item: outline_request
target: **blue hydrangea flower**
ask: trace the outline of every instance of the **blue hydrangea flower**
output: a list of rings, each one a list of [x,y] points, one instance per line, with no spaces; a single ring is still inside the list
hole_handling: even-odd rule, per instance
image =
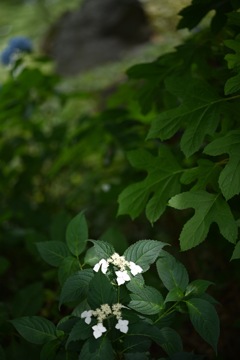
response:
[[[3,65],[8,65],[11,63],[13,55],[20,51],[23,52],[31,52],[32,50],[32,43],[28,38],[20,36],[16,36],[18,37],[13,37],[9,42],[7,47],[2,51],[1,56],[1,61]]]
[[[17,49],[21,51],[30,52],[32,51],[32,43],[28,38],[20,36],[18,36],[10,39],[9,44],[8,46],[13,49]]]

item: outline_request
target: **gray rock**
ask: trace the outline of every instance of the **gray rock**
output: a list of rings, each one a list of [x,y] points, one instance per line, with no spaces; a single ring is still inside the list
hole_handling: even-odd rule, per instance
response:
[[[149,24],[148,19],[139,1],[137,0],[85,0],[79,9],[65,13],[51,29],[45,39],[43,48],[45,53],[55,60],[57,71],[63,75],[73,75],[101,64],[111,61],[119,60],[128,51],[134,46],[145,42],[149,40],[151,33],[151,28]]]

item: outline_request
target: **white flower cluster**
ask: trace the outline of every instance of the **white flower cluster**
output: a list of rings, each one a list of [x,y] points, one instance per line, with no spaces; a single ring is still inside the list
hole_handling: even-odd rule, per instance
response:
[[[130,269],[131,275],[135,276],[143,271],[143,269],[138,265],[131,261],[130,262],[126,260],[124,256],[120,256],[118,253],[114,253],[111,257],[106,260],[102,259],[94,266],[93,271],[97,272],[101,269],[102,273],[106,274],[107,270],[108,270],[109,264],[111,264],[119,268],[121,270],[115,271],[115,273],[117,277],[117,281],[118,285],[123,285],[126,281],[130,281],[131,279],[126,269]]]
[[[98,322],[97,325],[92,326],[93,331],[93,335],[96,339],[102,336],[103,333],[107,331],[107,330],[103,325],[103,320],[104,320],[109,316],[115,316],[118,321],[115,327],[115,328],[124,333],[128,333],[128,325],[129,321],[127,320],[123,320],[122,317],[121,310],[124,306],[120,303],[112,304],[112,308],[107,304],[102,304],[100,307],[95,310],[91,310],[85,311],[81,314],[81,318],[84,319],[85,323],[90,324],[92,320],[92,316],[96,317]]]

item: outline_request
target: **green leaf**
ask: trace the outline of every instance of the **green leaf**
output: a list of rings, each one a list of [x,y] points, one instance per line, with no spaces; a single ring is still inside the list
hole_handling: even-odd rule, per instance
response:
[[[38,316],[32,316],[28,317],[24,317],[16,319],[10,321],[23,338],[28,341],[35,344],[43,344],[56,339],[56,333],[55,326],[53,323],[46,319]]]
[[[117,302],[117,296],[116,287],[113,286],[110,281],[105,275],[100,272],[99,272],[94,275],[94,276],[89,284],[89,286],[88,297],[87,297],[90,308],[94,309],[98,307],[102,304],[107,304],[105,303],[111,304],[115,302]]]
[[[64,303],[79,301],[83,300],[87,295],[89,287],[89,284],[94,275],[93,270],[91,269],[85,269],[83,270],[78,272],[69,277],[64,284],[60,295],[59,304],[60,306]]]
[[[217,346],[219,335],[219,319],[215,309],[209,302],[202,299],[196,298],[191,299],[186,301],[186,303],[188,308],[191,321],[195,329],[204,340],[212,346],[216,353],[217,351]]]
[[[177,131],[184,126],[185,130],[180,143],[182,150],[187,158],[188,157],[197,152],[204,142],[204,139],[207,134],[213,135],[221,119],[221,114],[225,109],[224,99],[220,98],[215,92],[216,91],[205,82],[199,79],[195,79],[188,76],[181,77],[177,77],[167,78],[166,85],[167,90],[182,100],[181,105],[176,108],[162,112],[153,122],[148,135],[148,139],[156,138],[159,137],[162,141],[171,138]]]
[[[217,180],[220,172],[221,171],[221,167],[217,164],[209,160],[204,159],[200,159],[198,162],[198,166],[193,168],[187,169],[184,172],[180,179],[182,183],[187,185],[193,182],[197,182],[193,186],[191,190],[205,190],[210,184],[211,188],[215,189]]]
[[[66,257],[70,254],[66,245],[66,244],[60,241],[43,241],[45,242],[40,242],[36,243],[37,249],[44,261],[53,266],[54,266],[58,267],[64,259]]]
[[[126,284],[127,289],[132,292],[135,293],[137,293],[141,291],[144,286],[144,279],[142,275],[140,274],[138,274],[132,278],[131,281]]]
[[[186,28],[186,27],[190,30],[197,26],[199,23],[207,14],[212,8],[212,2],[208,1],[203,2],[205,1],[198,2],[195,0],[196,1],[192,1],[191,5],[185,7],[181,10],[179,14],[180,14],[181,18],[178,24],[178,29]]]
[[[161,334],[159,329],[151,323],[149,323],[143,320],[139,321],[135,322],[137,323],[130,323],[129,327],[129,331],[127,332],[126,337],[131,337],[143,339],[144,337],[152,340],[158,344],[159,344],[165,341]],[[147,341],[146,345],[150,343],[148,342]],[[144,349],[145,348],[141,349],[144,350]]]
[[[229,156],[229,160],[224,168],[221,173],[219,179],[219,185],[224,197],[228,200],[234,196],[240,193],[240,159],[239,155],[240,151],[240,130],[236,130],[228,133],[224,136],[213,141],[208,145],[204,148],[204,153],[215,156],[227,153]]]
[[[61,285],[63,285],[66,280],[72,275],[78,271],[79,271],[80,267],[79,260],[76,258],[72,256],[67,256],[62,262],[59,267],[58,272],[58,278]]]
[[[235,243],[237,238],[238,231],[237,226],[228,204],[222,197],[220,194],[211,194],[201,190],[182,193],[175,196],[168,202],[170,206],[180,210],[191,208],[195,208],[195,214],[183,227],[180,237],[181,250],[187,250],[198,245],[199,244],[204,241],[208,233],[210,226],[213,222],[217,223],[221,234],[230,242]]]
[[[66,241],[69,249],[74,256],[78,256],[85,250],[88,238],[88,228],[86,220],[83,212],[79,214],[71,220],[67,228],[66,233]]]
[[[67,348],[70,342],[80,340],[85,340],[92,335],[92,330],[90,325],[86,324],[84,320],[82,319],[80,319],[73,327],[69,335],[68,339],[66,343],[66,348]]]
[[[147,315],[151,315],[159,313],[164,307],[164,303],[163,298],[160,292],[156,289],[152,287],[148,286],[144,286],[139,293],[134,293],[130,294],[131,300],[128,306],[134,310],[142,314]]]
[[[95,253],[97,256],[99,261],[101,259],[106,259],[110,257],[115,251],[114,247],[110,244],[106,242],[99,240],[88,240],[91,241],[94,245]]]
[[[184,296],[184,294],[181,288],[177,287],[173,288],[168,292],[168,293],[166,297],[164,302],[167,303],[167,302],[171,302],[180,301]]]
[[[180,175],[182,170],[175,158],[166,147],[161,146],[158,157],[153,157],[150,153],[142,149],[129,152],[128,157],[131,165],[139,169],[147,171],[148,175],[143,181],[130,185],[121,193],[118,200],[119,206],[118,215],[129,214],[133,220],[143,211],[146,205],[146,215],[149,221],[154,222],[162,215],[166,208],[167,202],[171,196],[177,194],[180,190]]]
[[[234,249],[231,259],[232,260],[236,259],[240,259],[240,241],[238,241]]]
[[[224,91],[225,95],[229,95],[239,91],[240,89],[240,73],[236,75],[227,80],[226,84],[225,82]]]
[[[148,270],[151,264],[154,263],[157,258],[161,252],[163,247],[167,245],[168,244],[155,240],[139,240],[128,248],[124,253],[124,257],[125,257],[127,261],[131,261],[142,267],[143,271],[144,271]]]
[[[191,295],[195,296],[199,296],[203,294],[207,289],[209,286],[213,284],[212,282],[205,280],[196,280],[192,282],[187,286],[185,294],[187,296]]]
[[[239,74],[240,68],[240,37],[239,35],[235,38],[237,39],[232,39],[224,41],[224,45],[226,46],[235,52],[236,53],[230,53],[225,56],[225,60],[226,60],[228,64],[228,68],[234,70],[239,73],[227,80],[227,81],[224,88],[225,94],[225,95],[229,95],[236,92],[240,90],[240,72]]]
[[[190,30],[197,26],[202,19],[212,10],[214,10],[214,15],[212,19],[211,25],[212,29],[216,32],[220,31],[225,24],[227,18],[225,14],[233,10],[231,6],[230,1],[225,2],[208,0],[193,0],[190,5],[184,8],[180,12],[181,18],[178,25],[178,28],[181,29],[186,27]]]
[[[93,267],[99,260],[99,256],[98,255],[95,247],[94,246],[90,248],[86,251],[86,253],[84,259],[84,264],[87,264]]]
[[[164,340],[160,340],[159,344],[164,350],[168,355],[170,355],[174,354],[183,350],[183,347],[181,338],[177,332],[171,328],[165,327],[166,328],[161,328],[159,332]]]
[[[157,261],[156,265],[158,274],[164,285],[169,291],[175,288],[179,288],[183,291],[185,290],[188,284],[189,280],[188,274],[186,268],[171,255],[167,252],[163,251],[160,256],[160,257]]]
[[[85,342],[83,346],[79,356],[79,360],[114,360],[114,355],[112,346],[109,340],[106,336],[103,336],[97,339],[91,338]]]
[[[141,335],[135,335],[131,333],[131,335],[128,330],[128,333],[124,337],[123,341],[123,345],[124,349],[126,349],[130,352],[134,353],[139,352],[146,352],[149,348],[151,344],[151,339],[150,341],[149,336],[145,336],[145,334]]]

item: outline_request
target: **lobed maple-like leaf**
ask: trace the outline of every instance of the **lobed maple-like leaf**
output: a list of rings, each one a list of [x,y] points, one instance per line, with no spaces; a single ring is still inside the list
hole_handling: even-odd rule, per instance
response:
[[[162,214],[165,210],[169,199],[180,191],[180,177],[182,170],[176,159],[166,147],[161,147],[158,156],[156,157],[144,150],[138,150],[130,152],[128,156],[132,166],[139,169],[144,170],[148,173],[144,180],[128,186],[119,196],[119,206],[118,215],[129,214],[132,219],[137,218],[146,206],[146,215],[150,222],[155,222]]]
[[[228,133],[224,136],[213,141],[204,148],[204,153],[215,156],[228,153],[229,159],[227,163],[221,173],[219,177],[219,185],[222,192],[227,201],[234,196],[240,193],[240,130],[236,130]]]
[[[229,69],[233,69],[237,74],[229,79],[227,81],[225,85],[224,92],[225,90],[225,95],[229,95],[236,92],[240,90],[240,37],[239,35],[235,38],[237,39],[226,40],[224,43],[227,47],[234,51],[234,53],[230,53],[225,56],[225,60],[227,61]]]
[[[196,246],[205,240],[209,231],[209,229],[212,223],[217,223],[221,234],[230,242],[235,243],[237,239],[238,232],[238,228],[229,206],[221,194],[211,194],[202,190],[186,192],[174,196],[170,199],[169,204],[172,207],[181,210],[189,208],[195,208],[195,213],[191,219],[186,222],[180,235],[180,244],[182,250],[187,250]]]
[[[213,135],[220,121],[222,112],[225,110],[226,105],[223,101],[224,99],[218,96],[210,85],[202,80],[189,77],[185,75],[180,77],[171,77],[166,80],[166,87],[168,91],[176,96],[181,101],[180,105],[176,108],[162,112],[153,122],[148,135],[148,139],[156,138],[159,137],[162,141],[170,138],[181,129],[184,129],[180,144],[182,152],[188,157],[198,151],[203,144],[206,135]]]
[[[198,166],[194,167],[195,168],[186,169],[181,177],[181,181],[182,183],[187,185],[193,182],[195,182],[195,183],[192,188],[192,190],[203,190],[207,188],[209,186],[211,186],[211,188],[215,189],[218,177],[221,170],[221,167],[217,164],[209,160],[204,159],[200,159],[198,162]]]

